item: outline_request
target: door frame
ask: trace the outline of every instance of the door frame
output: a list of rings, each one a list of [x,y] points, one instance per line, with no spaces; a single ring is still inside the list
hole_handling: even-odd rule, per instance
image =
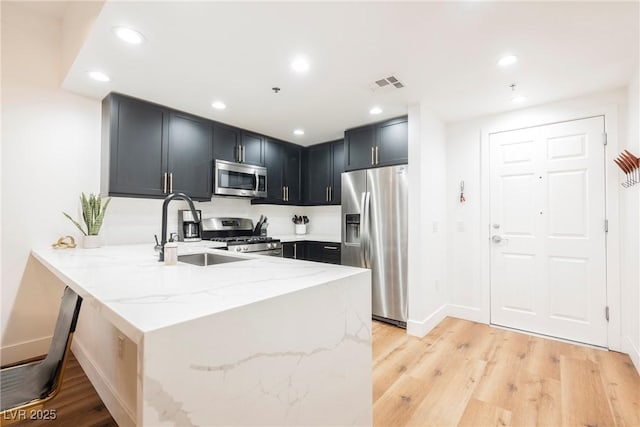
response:
[[[601,116],[604,117],[607,142],[605,149],[605,215],[609,221],[606,239],[606,282],[607,304],[610,314],[607,330],[608,349],[622,352],[621,325],[620,277],[619,249],[620,245],[619,228],[619,178],[613,160],[617,154],[619,142],[619,108],[617,104],[582,107],[579,102],[571,106],[546,111],[535,109],[525,110],[510,116],[508,120],[499,120],[481,129],[480,164],[481,233],[480,231],[482,305],[486,323],[491,324],[490,294],[491,290],[490,261],[490,165],[490,134]]]

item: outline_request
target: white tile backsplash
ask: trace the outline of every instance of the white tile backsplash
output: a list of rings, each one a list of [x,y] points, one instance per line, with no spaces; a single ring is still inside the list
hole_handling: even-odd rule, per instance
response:
[[[203,217],[244,217],[252,219],[255,223],[259,218],[261,214],[268,216],[268,234],[273,235],[294,234],[294,225],[291,220],[294,214],[308,216],[310,221],[308,225],[308,233],[332,234],[339,235],[340,225],[340,206],[317,206],[307,207],[268,205],[251,205],[250,200],[246,199],[226,197],[213,197],[211,202],[195,202],[196,209],[202,210]],[[162,200],[114,197],[109,206],[101,233],[106,244],[154,243],[154,233],[160,239]],[[175,199],[169,206],[168,213],[168,232],[177,232],[177,210],[182,209],[187,209],[187,203]]]

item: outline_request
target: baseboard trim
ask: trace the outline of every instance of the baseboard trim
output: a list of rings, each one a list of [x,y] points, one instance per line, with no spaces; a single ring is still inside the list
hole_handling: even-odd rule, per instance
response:
[[[111,385],[106,379],[104,374],[96,365],[80,342],[74,338],[72,345],[72,351],[79,363],[100,397],[119,427],[136,427],[136,417],[127,407]]]
[[[476,322],[480,323],[489,324],[489,316],[481,308],[453,304],[449,304],[447,308],[448,314],[450,316],[462,319]]]
[[[627,353],[632,361],[639,375],[640,373],[640,349],[635,346],[629,336],[625,336],[623,340],[623,352]]]
[[[30,359],[37,356],[44,355],[48,353],[52,337],[51,335],[44,337],[15,344],[5,346],[0,349],[0,359],[3,366]]]
[[[418,337],[424,337],[448,315],[448,304],[444,304],[439,308],[427,318],[421,321],[407,320],[407,334]]]

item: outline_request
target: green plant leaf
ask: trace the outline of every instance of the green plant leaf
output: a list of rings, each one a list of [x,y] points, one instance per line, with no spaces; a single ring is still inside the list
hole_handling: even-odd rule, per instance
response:
[[[80,224],[76,221],[68,214],[65,212],[62,213],[79,229],[86,237],[87,234],[82,228]]]

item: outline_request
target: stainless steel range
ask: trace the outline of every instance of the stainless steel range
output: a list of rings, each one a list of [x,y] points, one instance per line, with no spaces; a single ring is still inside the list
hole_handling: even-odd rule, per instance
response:
[[[250,253],[272,256],[282,256],[282,246],[280,241],[267,236],[261,236],[260,231],[267,218],[262,219],[254,226],[252,219],[240,218],[217,218],[206,218],[202,220],[202,239],[226,243],[226,249],[231,252]]]

